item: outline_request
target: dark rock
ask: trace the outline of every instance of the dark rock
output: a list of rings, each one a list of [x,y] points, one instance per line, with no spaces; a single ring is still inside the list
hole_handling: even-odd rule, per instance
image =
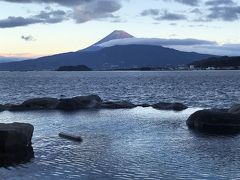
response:
[[[0,104],[0,112],[1,112],[5,110],[5,106]]]
[[[146,104],[140,104],[137,106],[144,107],[152,107],[150,106],[152,105],[148,104],[144,103]]]
[[[8,105],[8,110],[11,111],[17,111],[34,110],[47,110],[56,109],[57,106],[59,102],[59,100],[55,98],[44,97],[46,98],[36,98],[25,101],[21,104],[17,105]]]
[[[60,134],[59,132],[59,137],[74,141],[81,142],[82,142],[82,138],[80,136],[72,134],[66,133],[61,132]]]
[[[100,97],[96,95],[91,95],[89,96],[81,96],[72,98],[64,99],[60,99],[60,101],[57,107],[57,109],[64,110],[73,110],[86,109],[90,109],[99,108],[101,105],[102,101]]]
[[[137,106],[131,103],[132,102],[124,101],[120,101],[114,102],[108,101],[110,102],[106,102],[102,103],[101,107],[107,109],[129,109],[134,108]]]
[[[34,128],[31,124],[21,123],[16,123],[6,124],[0,123],[0,152],[4,153],[9,152],[17,152],[22,149],[24,149],[27,147],[31,146],[31,141],[34,129]]]
[[[152,105],[153,108],[161,110],[168,110],[181,111],[187,109],[188,107],[181,103],[171,103],[162,102]]]
[[[240,116],[240,104],[237,104],[235,105],[228,110],[229,113],[235,114],[239,114]]]
[[[210,133],[222,134],[226,134],[239,133],[240,131],[240,115],[225,112],[210,110],[202,110],[196,112],[189,117],[186,123],[189,128],[203,132]]]

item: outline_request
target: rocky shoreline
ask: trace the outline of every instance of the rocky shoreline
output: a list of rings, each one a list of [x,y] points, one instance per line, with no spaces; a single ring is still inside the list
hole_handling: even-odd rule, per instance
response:
[[[98,95],[92,95],[88,96],[81,96],[70,98],[59,99],[55,98],[36,98],[25,101],[20,104],[12,104],[0,105],[0,111],[20,111],[43,110],[52,110],[73,111],[85,109],[130,109],[138,106],[145,107],[151,107],[160,110],[166,110],[181,111],[187,109],[188,107],[181,103],[171,103],[161,102],[154,104],[141,104],[137,105],[127,101],[110,101],[104,102]],[[19,164],[28,161],[35,156],[31,144],[32,137],[34,129],[33,125],[25,123],[14,123],[6,124],[0,123],[0,167],[8,166],[14,164]],[[236,134],[240,134],[240,104],[237,104],[229,109],[206,109],[195,112],[187,119],[186,124],[189,129],[198,132],[217,135],[219,134],[223,135]],[[80,136],[64,133],[60,133],[59,136],[67,139],[81,142],[82,140]]]
[[[181,103],[175,102],[177,103],[171,103],[161,102],[154,104],[134,104],[128,101],[103,101],[99,96],[95,95],[91,95],[87,96],[79,96],[71,98],[64,98],[60,99],[48,97],[40,98],[36,98],[27,100],[20,104],[10,104],[0,105],[0,111],[19,111],[42,110],[56,110],[73,111],[85,109],[129,109],[134,108],[138,106],[145,107],[152,107],[159,110],[169,110],[180,111],[184,110],[188,108],[187,106]]]

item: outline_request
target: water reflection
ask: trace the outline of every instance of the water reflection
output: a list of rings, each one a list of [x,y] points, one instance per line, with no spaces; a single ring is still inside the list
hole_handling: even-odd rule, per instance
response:
[[[15,152],[0,152],[0,168],[3,167],[8,168],[6,167],[16,166],[22,164],[28,163],[29,162],[34,158],[34,154],[33,147],[27,147],[24,149],[18,150]]]

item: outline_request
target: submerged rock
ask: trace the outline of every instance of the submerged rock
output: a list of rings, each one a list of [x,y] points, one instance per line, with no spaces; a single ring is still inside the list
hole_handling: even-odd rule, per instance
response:
[[[172,103],[160,102],[151,106],[153,107],[153,108],[161,110],[169,110],[180,111],[184,110],[188,108],[187,106],[181,103]]]
[[[17,111],[34,110],[47,110],[56,109],[57,106],[59,102],[59,100],[55,98],[44,97],[46,98],[36,98],[25,101],[21,104],[17,105],[8,105],[8,110],[11,111]]]
[[[102,103],[102,99],[99,96],[95,95],[92,95],[88,96],[82,96],[71,98],[64,99],[60,99],[59,103],[57,107],[57,109],[64,110],[72,110],[87,109],[91,109],[98,108],[100,107]]]
[[[114,102],[110,101],[108,102],[106,102],[102,103],[101,108],[110,109],[129,109],[134,108],[137,106],[132,103],[127,101],[118,101]]]
[[[228,110],[229,113],[236,114],[240,114],[240,104],[237,104],[235,105]]]
[[[26,148],[31,146],[31,141],[34,129],[34,128],[31,124],[23,123],[14,123],[8,124],[0,123],[0,151],[1,153],[12,152],[18,152],[19,150],[26,149]]]
[[[223,134],[227,134],[240,133],[240,114],[233,114],[223,111],[217,110],[219,111],[213,110],[202,110],[196,112],[189,117],[186,123],[189,128],[203,132],[210,133]]]

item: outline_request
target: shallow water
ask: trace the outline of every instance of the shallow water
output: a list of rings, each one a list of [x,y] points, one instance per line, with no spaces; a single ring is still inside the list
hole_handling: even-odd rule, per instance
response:
[[[7,122],[15,121],[32,123],[35,127],[33,142],[33,146],[36,157],[26,164],[8,169],[0,168],[0,174],[3,179],[25,179],[27,178],[38,179],[104,179],[190,179],[194,178],[201,179],[215,179],[240,178],[240,140],[239,136],[221,137],[214,137],[197,134],[188,130],[185,125],[185,121],[189,115],[198,109],[189,109],[180,113],[169,111],[160,111],[150,108],[137,108],[129,110],[115,110],[83,111],[67,113],[57,111],[45,112],[40,111],[28,113],[16,113],[4,112],[0,113],[0,122]],[[81,135],[85,141],[78,143],[59,138],[57,135],[60,131],[71,132]]]
[[[98,110],[71,112],[51,111],[13,112],[0,112],[0,122],[25,122],[33,124],[35,128],[33,139],[34,159],[27,163],[13,167],[0,168],[1,179],[80,179],[216,179],[240,179],[240,136],[209,136],[195,133],[188,130],[185,124],[188,116],[200,108],[190,108],[182,112],[161,111],[150,108],[137,107],[129,110]],[[49,96],[58,97],[63,94],[70,97],[75,95],[98,94],[106,100],[128,100],[139,103],[143,102],[174,101],[179,101],[193,107],[226,107],[239,101],[240,94],[239,89],[239,71],[210,71],[208,72],[87,72],[82,73],[78,72],[67,73],[57,72],[1,72],[0,87],[0,98],[3,103],[12,102],[18,102],[35,96]],[[81,144],[57,137],[59,132],[70,132],[81,135],[84,140]]]

